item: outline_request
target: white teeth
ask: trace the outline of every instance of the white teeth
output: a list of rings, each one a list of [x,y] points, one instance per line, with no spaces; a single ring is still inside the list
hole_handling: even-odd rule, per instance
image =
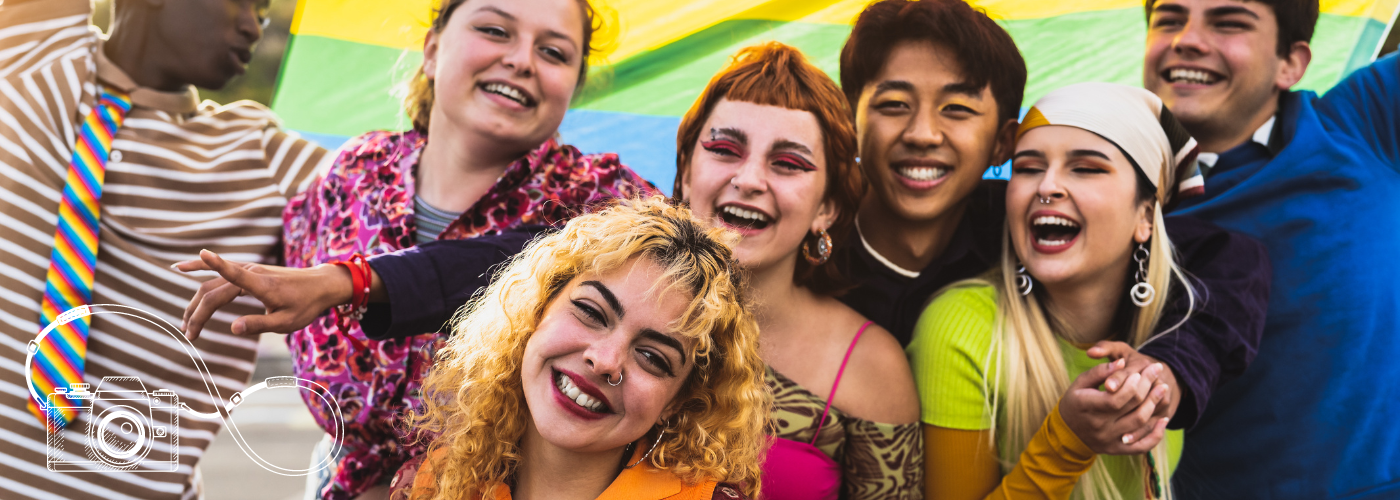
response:
[[[1056,225],[1074,228],[1078,228],[1079,225],[1065,218],[1054,216],[1041,216],[1033,220],[1033,225]]]
[[[504,96],[513,100],[523,105],[527,104],[527,99],[524,94],[514,88],[504,84],[498,83],[491,83],[483,86],[484,90]]]
[[[1037,239],[1038,244],[1042,246],[1061,246],[1067,244],[1070,240],[1055,240]]]
[[[721,211],[734,216],[759,222],[766,222],[769,220],[768,216],[760,212],[747,210],[733,206],[724,206]]]
[[[907,167],[898,169],[898,173],[902,176],[917,181],[930,181],[938,179],[944,176],[948,173],[948,169],[931,167]]]
[[[581,391],[572,381],[568,376],[561,373],[557,376],[556,385],[560,392],[580,406],[596,412],[602,412],[604,407],[601,401],[594,399]]]
[[[1200,84],[1210,84],[1215,83],[1216,79],[1213,75],[1205,71],[1182,68],[1176,68],[1169,71],[1169,80],[1176,82],[1182,82]]]

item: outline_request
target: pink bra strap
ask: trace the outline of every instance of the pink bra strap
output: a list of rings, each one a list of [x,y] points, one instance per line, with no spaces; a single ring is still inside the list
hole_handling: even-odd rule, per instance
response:
[[[827,417],[833,399],[851,354],[855,346],[865,331],[873,322],[867,320],[860,328],[849,346],[842,363],[839,369],[831,391],[827,399],[817,430],[810,444],[814,446]]]

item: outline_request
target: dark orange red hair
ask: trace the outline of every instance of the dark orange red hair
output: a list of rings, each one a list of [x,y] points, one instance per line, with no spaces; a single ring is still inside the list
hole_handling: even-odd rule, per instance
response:
[[[677,172],[673,193],[677,201],[684,198],[682,183],[686,176],[703,127],[717,103],[722,99],[774,106],[809,112],[816,118],[823,133],[823,146],[827,168],[827,183],[824,199],[832,203],[839,213],[828,231],[837,250],[845,243],[854,225],[854,217],[865,188],[864,179],[856,166],[857,142],[851,111],[841,90],[829,76],[809,62],[797,48],[777,42],[768,42],[742,49],[733,56],[729,64],[716,75],[682,119],[677,136]],[[814,266],[799,257],[794,278],[796,283],[822,294],[835,294],[847,289],[847,283],[831,263]]]

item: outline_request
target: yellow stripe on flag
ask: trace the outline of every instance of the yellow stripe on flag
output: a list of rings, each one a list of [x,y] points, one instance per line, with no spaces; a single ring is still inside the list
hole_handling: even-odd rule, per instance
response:
[[[294,35],[310,35],[394,48],[421,50],[423,36],[430,24],[432,8],[438,5],[434,0],[300,0],[291,31]]]
[[[593,0],[596,7],[616,13],[617,23],[609,31],[620,36],[612,53],[607,56],[608,62],[616,63],[643,52],[654,50],[727,20],[738,19],[849,25],[870,0]],[[316,36],[399,49],[419,50],[431,19],[431,9],[438,5],[438,0],[404,0],[389,2],[378,0],[300,0],[296,9],[291,30],[293,34]],[[1143,9],[1141,0],[971,0],[971,4],[984,10],[995,19],[1008,21],[1046,18],[1084,12],[1125,9]],[[1321,0],[1321,13],[1353,17],[1371,17],[1384,23],[1390,20],[1400,0]]]

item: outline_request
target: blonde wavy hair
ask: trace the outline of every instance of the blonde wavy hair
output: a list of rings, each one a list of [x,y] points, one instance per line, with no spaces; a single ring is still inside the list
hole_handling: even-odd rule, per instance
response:
[[[994,375],[983,379],[983,392],[987,395],[985,413],[990,416],[993,445],[997,446],[997,434],[1001,432],[1001,441],[997,449],[1004,470],[1013,467],[1032,438],[1071,384],[1058,342],[1067,323],[1057,316],[1055,308],[1043,305],[1038,292],[1022,296],[1016,284],[1018,261],[1011,244],[1008,226],[1003,235],[1003,249],[1000,265],[982,277],[952,284],[948,288],[964,286],[993,286],[996,292],[997,307],[988,361],[994,361]],[[1156,299],[1136,311],[1126,341],[1136,349],[1180,327],[1184,319],[1154,335],[1173,288],[1180,286],[1188,302],[1188,317],[1196,302],[1196,295],[1187,276],[1176,263],[1173,246],[1166,233],[1161,203],[1154,201],[1152,205],[1153,222],[1147,280],[1157,292]],[[1102,460],[1097,460],[1078,481],[1073,498],[1088,500],[1124,500]],[[1162,498],[1171,500],[1166,439],[1151,451],[1158,478],[1162,479]],[[1135,460],[1134,469],[1137,477],[1145,477],[1145,465]],[[1147,191],[1141,184],[1147,180],[1140,178],[1140,193]],[[1125,287],[1123,297],[1129,294]]]
[[[764,433],[772,401],[762,379],[764,367],[758,352],[758,327],[745,304],[743,279],[731,253],[735,234],[702,224],[685,208],[673,206],[658,196],[642,200],[622,201],[602,211],[573,218],[561,231],[534,241],[496,276],[491,285],[458,314],[452,334],[423,383],[422,412],[411,412],[407,421],[420,432],[435,436],[428,449],[435,471],[432,498],[465,498],[498,482],[507,482],[521,464],[520,440],[531,417],[523,393],[521,366],[525,347],[541,320],[547,305],[569,281],[585,273],[605,273],[641,256],[665,269],[658,286],[679,287],[692,298],[677,324],[677,330],[696,341],[688,354],[696,366],[669,407],[675,410],[671,424],[648,459],[652,466],[670,471],[688,483],[710,480],[741,484],[750,496],[756,496],[760,485],[759,464],[768,445]]]

